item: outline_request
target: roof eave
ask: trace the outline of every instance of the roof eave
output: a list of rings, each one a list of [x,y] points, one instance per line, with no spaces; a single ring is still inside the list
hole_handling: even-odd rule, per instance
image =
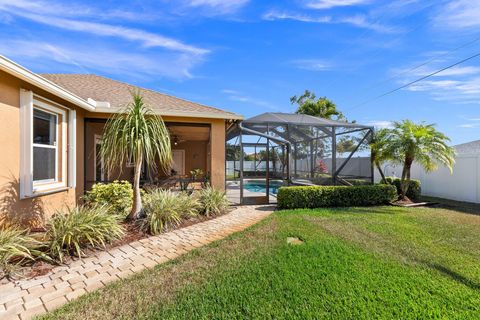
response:
[[[245,118],[242,116],[234,113],[230,114],[223,114],[207,112],[178,112],[160,111],[153,109],[154,113],[161,116],[180,117],[189,117],[204,118],[213,119],[236,120],[242,120]],[[95,111],[97,113],[118,113],[122,109],[114,108],[96,108]]]
[[[50,81],[36,74],[20,65],[5,57],[0,54],[0,70],[1,70],[16,77],[50,93],[71,103],[79,107],[89,111],[95,111],[95,107],[90,104],[86,101],[81,98]]]

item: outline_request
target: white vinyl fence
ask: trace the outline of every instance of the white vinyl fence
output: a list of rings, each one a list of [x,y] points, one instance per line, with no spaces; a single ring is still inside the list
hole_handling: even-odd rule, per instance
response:
[[[441,167],[436,171],[427,173],[416,164],[412,165],[411,178],[421,180],[422,195],[431,196],[461,201],[480,203],[480,154],[462,154],[456,156],[456,163],[453,169],[453,175],[446,167]],[[388,164],[382,166],[386,176],[401,176],[402,167]],[[380,181],[380,174],[375,170],[375,181]]]
[[[352,157],[339,175],[348,175],[369,177],[371,169],[370,161],[370,157]],[[298,172],[310,172],[310,159],[298,159],[296,164]],[[234,169],[234,161],[226,161],[227,173],[226,171],[227,176],[233,175]],[[254,171],[255,161],[244,161],[244,171]],[[328,172],[332,172],[332,159],[330,158],[323,159]],[[257,170],[262,171],[266,171],[266,161],[258,162],[257,160]],[[346,159],[347,158],[337,158],[337,169],[341,166]],[[240,161],[235,161],[235,169],[240,170]],[[272,170],[273,164],[271,160],[269,165]],[[292,162],[291,167],[291,171],[293,172],[294,165]]]

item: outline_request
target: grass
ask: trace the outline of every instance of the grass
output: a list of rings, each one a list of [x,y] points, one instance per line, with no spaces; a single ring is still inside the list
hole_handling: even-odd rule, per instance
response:
[[[376,207],[362,208],[280,211],[256,226],[208,246],[194,251],[180,258],[116,283],[79,299],[43,317],[43,319],[313,319],[319,318],[336,319],[415,319],[432,318],[477,319],[480,312],[480,216],[450,209],[424,208]],[[290,236],[298,237],[305,242],[300,245],[288,245],[285,239]]]

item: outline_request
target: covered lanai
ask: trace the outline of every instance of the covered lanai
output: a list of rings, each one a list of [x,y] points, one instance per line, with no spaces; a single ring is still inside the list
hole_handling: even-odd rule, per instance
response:
[[[373,133],[373,127],[349,122],[337,121],[301,114],[275,113],[264,113],[234,124],[227,128],[226,163],[227,194],[231,202],[242,204],[276,203],[276,194],[279,187],[287,185],[353,185],[373,183],[373,169],[370,157],[369,143]]]

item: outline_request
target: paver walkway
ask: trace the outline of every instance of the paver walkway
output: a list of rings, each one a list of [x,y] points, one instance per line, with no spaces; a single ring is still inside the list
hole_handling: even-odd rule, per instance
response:
[[[175,258],[189,251],[225,237],[235,232],[243,230],[268,216],[275,208],[266,206],[244,206],[236,209],[230,213],[223,216],[157,236],[147,238],[107,251],[99,251],[90,257],[75,261],[67,266],[56,267],[49,274],[25,280],[0,285],[0,319],[30,319],[34,316],[54,309],[86,293],[103,287],[108,283]]]

